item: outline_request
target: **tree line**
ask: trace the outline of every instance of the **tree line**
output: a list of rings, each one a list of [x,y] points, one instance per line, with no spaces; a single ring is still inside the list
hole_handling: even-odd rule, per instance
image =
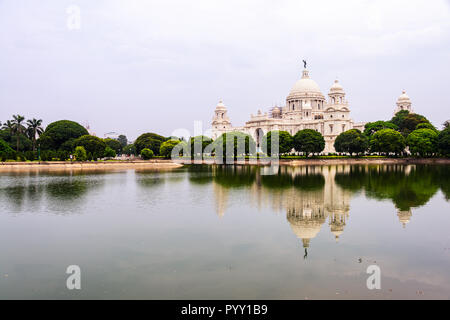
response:
[[[275,130],[265,134],[258,149],[254,140],[250,135],[242,132],[234,132],[224,133],[215,140],[202,135],[189,138],[165,137],[155,133],[143,133],[130,145],[125,135],[121,135],[116,139],[102,139],[92,135],[81,125],[76,122],[68,120],[60,120],[49,124],[44,131],[41,119],[30,119],[26,121],[23,116],[16,115],[1,126],[0,135],[0,157],[1,161],[12,160],[41,160],[45,161],[74,159],[80,161],[110,158],[122,154],[139,156],[144,159],[155,157],[170,158],[174,150],[177,155],[194,158],[203,158],[205,154],[226,158],[259,155],[277,156],[293,154],[307,156],[322,153],[325,147],[325,140],[320,132],[310,129],[300,130],[292,136],[289,132]],[[450,157],[450,122],[446,121],[442,130],[436,129],[424,116],[403,110],[399,112],[389,121],[367,122],[363,132],[353,129],[341,133],[335,140],[334,145],[336,152],[340,154],[359,155],[375,154],[400,156],[410,154],[423,157],[438,156]],[[272,146],[272,140],[276,142],[276,146]]]
[[[75,158],[82,161],[87,160],[96,160],[100,158],[111,157],[121,154],[128,144],[127,139],[125,135],[121,135],[116,139],[107,138],[103,139],[90,135],[86,128],[76,122],[67,120],[62,120],[51,123],[44,130],[42,124],[42,119],[32,119],[25,121],[25,117],[20,115],[14,115],[12,120],[8,120],[2,124],[0,122],[0,161],[6,161],[11,160],[28,161],[41,160],[45,161],[58,160],[67,160]]]
[[[334,143],[334,148],[338,154],[356,156],[375,154],[387,156],[402,156],[411,155],[423,157],[441,156],[450,157],[450,121],[444,122],[442,131],[436,128],[422,115],[403,110],[395,114],[391,120],[370,122],[366,124],[363,132],[356,129],[350,129],[338,135]],[[214,141],[208,137],[204,136],[193,137],[186,141],[170,139],[156,141],[155,134],[144,134],[135,141],[137,155],[144,149],[148,149],[151,153],[145,150],[146,156],[156,154],[169,157],[174,147],[183,144],[181,150],[187,150],[191,157],[200,156],[204,153],[214,155],[221,154],[224,158],[255,154],[257,150],[255,141],[250,135],[240,132],[231,132],[223,134]],[[289,132],[276,130],[266,133],[262,139],[261,147],[258,151],[268,156],[294,154],[300,154],[307,157],[312,154],[321,154],[325,147],[325,140],[321,133],[312,129],[303,129],[292,136]],[[276,135],[276,146],[272,146],[272,135]]]

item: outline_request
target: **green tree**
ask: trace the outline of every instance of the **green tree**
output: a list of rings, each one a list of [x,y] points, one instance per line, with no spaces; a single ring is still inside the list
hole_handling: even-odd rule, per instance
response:
[[[112,158],[116,156],[116,152],[111,147],[107,146],[106,147],[104,151],[104,157],[111,158]]]
[[[2,127],[2,130],[8,130],[9,128],[10,132],[12,132],[14,124],[13,123],[11,120],[6,120],[8,121],[4,123]]]
[[[319,153],[323,151],[325,146],[325,141],[321,133],[311,129],[306,129],[298,131],[294,136],[293,139],[293,145],[296,151],[304,153],[307,158],[310,153]]]
[[[0,139],[0,152],[12,152],[13,150],[9,145],[9,144],[2,139]]]
[[[15,134],[16,138],[16,151],[19,151],[20,143],[20,139],[21,135],[23,135],[26,129],[24,125],[22,124],[25,119],[26,118],[20,115],[13,115],[13,119],[12,124],[13,124],[12,129],[12,133]]]
[[[439,133],[438,138],[438,149],[439,151],[443,156],[450,157],[450,127],[447,127]]]
[[[421,156],[428,156],[433,154],[437,152],[438,140],[438,133],[433,130],[424,128],[426,129],[419,129],[414,131],[409,134],[406,142],[410,149],[411,153],[415,154],[419,154]]]
[[[132,155],[136,155],[137,153],[136,154],[136,149],[134,144],[130,144],[126,146],[123,149],[123,153],[129,156]]]
[[[124,135],[119,135],[117,140],[118,140],[122,147],[123,149],[126,145],[127,147],[128,141],[128,140],[126,136]]]
[[[78,146],[75,148],[74,155],[75,159],[78,161],[86,161],[87,159],[87,154],[85,148],[82,146]]]
[[[405,117],[411,113],[407,110],[402,110],[398,112],[394,115],[394,117],[389,121],[394,124],[398,127],[400,127]]]
[[[404,110],[400,111],[392,118],[391,122],[398,126],[398,131],[399,131],[406,137],[413,131],[414,131],[419,123],[429,123],[429,121],[423,116],[419,114],[411,113],[410,114],[407,110]]]
[[[145,148],[141,150],[141,154],[140,154],[142,158],[142,159],[146,160],[151,159],[154,155],[153,151],[152,150],[148,148]]]
[[[369,122],[365,124],[364,134],[367,136],[371,136],[376,132],[383,129],[389,129],[398,130],[398,126],[395,124],[389,121],[377,121],[375,122]]]
[[[161,144],[163,142],[167,140],[168,139],[164,137],[155,133],[144,133],[138,137],[134,143],[134,144],[136,148],[136,152],[139,154],[141,153],[142,149],[147,148],[152,150],[155,155],[158,155]]]
[[[357,129],[352,129],[341,133],[338,135],[334,143],[334,147],[337,152],[343,152],[348,153],[351,155],[354,153],[358,154],[363,153],[368,149],[369,143],[368,138]]]
[[[33,119],[27,121],[27,132],[32,141],[32,150],[35,151],[36,143],[36,136],[40,136],[43,132],[44,131],[42,127],[42,119],[37,119],[33,118]]]
[[[8,143],[11,148],[16,149],[17,147],[17,134],[11,132],[11,129],[4,129],[0,131],[0,139],[2,139],[6,142]],[[32,148],[32,143],[30,139],[23,133],[22,132],[19,136],[19,149],[22,151],[31,150]]]
[[[436,132],[438,132],[438,131],[431,123],[423,122],[421,123],[420,123],[416,126],[415,130],[422,129],[430,129]]]
[[[256,151],[256,143],[250,135],[240,132],[235,131],[235,132],[224,133],[218,138],[213,142],[212,147],[216,155],[221,155],[223,159],[236,159],[238,155],[250,154],[254,154]]]
[[[44,132],[40,137],[39,140],[41,144],[41,148],[44,150],[59,150],[66,141],[71,140],[73,141],[78,138],[84,135],[89,135],[88,131],[84,127],[77,123],[72,121],[66,120],[61,120],[49,124],[46,128]]]
[[[103,139],[103,140],[107,146],[113,150],[114,150],[115,154],[120,154],[122,149],[122,145],[121,144],[118,140],[109,138],[105,138],[107,139]]]
[[[11,159],[15,160],[17,157],[16,153],[7,142],[2,139],[0,139],[0,160],[3,161],[10,159]]]
[[[272,155],[272,149],[278,151],[273,153],[277,155],[289,152],[293,149],[293,137],[286,131],[282,131],[274,130],[269,132],[262,138],[262,150],[270,156]],[[272,147],[272,136],[277,144]]]
[[[170,158],[173,148],[181,142],[179,140],[171,139],[162,143],[160,147],[160,151],[159,153],[160,155],[165,157],[166,158]]]
[[[406,146],[404,137],[398,132],[392,129],[383,129],[378,131],[374,134],[370,140],[370,148],[371,152],[377,152],[386,154],[393,153],[397,155],[403,152]]]
[[[200,136],[191,137],[189,140],[189,144],[192,157],[193,156],[198,153],[203,154],[205,150],[205,148],[213,142],[213,140],[207,136],[199,135]]]
[[[98,158],[102,158],[104,155],[106,144],[103,140],[95,136],[89,135],[84,135],[75,140],[74,145],[77,146],[83,146],[86,151],[92,153],[95,161]]]

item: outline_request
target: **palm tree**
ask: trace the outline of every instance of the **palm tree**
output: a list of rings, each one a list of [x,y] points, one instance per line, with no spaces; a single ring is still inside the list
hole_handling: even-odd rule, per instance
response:
[[[19,115],[13,115],[13,117],[12,124],[13,124],[12,128],[12,132],[16,135],[17,141],[17,146],[16,151],[19,151],[20,137],[20,135],[24,133],[25,129],[25,128],[22,123],[25,119],[23,116]]]
[[[13,122],[10,120],[6,120],[8,121],[4,123],[2,127],[2,129],[5,129],[3,130],[7,129],[12,130],[13,126]]]
[[[28,120],[27,123],[28,129],[27,127],[27,132],[29,136],[32,140],[33,144],[33,151],[35,151],[36,141],[36,135],[40,136],[43,132],[43,128],[41,127],[42,123],[42,119],[37,119],[33,118],[32,120]]]

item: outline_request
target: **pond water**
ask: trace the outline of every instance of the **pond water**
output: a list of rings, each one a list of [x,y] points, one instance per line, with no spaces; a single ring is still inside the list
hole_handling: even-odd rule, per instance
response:
[[[450,166],[429,165],[315,166],[269,168],[253,166],[193,166],[167,171],[146,171],[132,170],[113,172],[96,171],[0,173],[0,298],[76,299],[80,298],[145,299],[377,299],[404,298],[409,299],[450,298]],[[81,270],[81,290],[67,290],[66,284],[68,265],[78,265]],[[366,283],[369,265],[379,266],[381,274],[381,289],[368,290]]]

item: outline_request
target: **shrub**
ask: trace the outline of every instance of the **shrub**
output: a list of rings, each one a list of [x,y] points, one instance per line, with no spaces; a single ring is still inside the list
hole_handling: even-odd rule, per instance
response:
[[[153,151],[151,149],[145,148],[141,150],[141,154],[140,154],[142,158],[142,159],[146,160],[151,159],[154,155]]]
[[[45,150],[41,152],[41,160],[44,161],[52,161],[52,159],[57,158],[57,155],[56,151],[50,150]]]
[[[23,153],[25,158],[27,159],[25,160],[28,160],[33,161],[38,159],[37,152],[35,151],[27,151]]]
[[[84,135],[75,140],[74,145],[77,146],[83,146],[86,151],[86,152],[90,152],[94,155],[94,160],[97,158],[102,158],[104,155],[105,150],[106,146],[105,142],[101,139],[95,136],[89,135]]]

